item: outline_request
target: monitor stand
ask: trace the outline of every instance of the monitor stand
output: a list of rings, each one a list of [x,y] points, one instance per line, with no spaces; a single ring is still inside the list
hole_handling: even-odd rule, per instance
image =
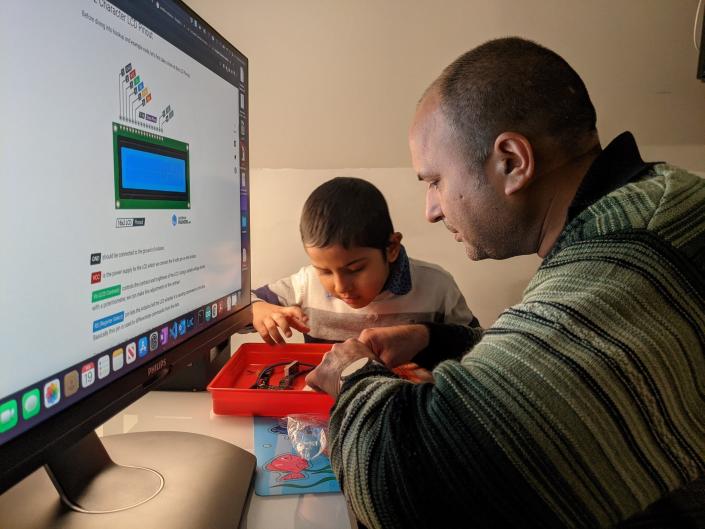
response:
[[[0,496],[0,517],[3,527],[14,528],[91,529],[109,527],[120,527],[184,529],[188,528],[233,529],[238,527],[247,502],[256,462],[252,454],[227,442],[203,435],[181,432],[141,432],[108,436],[101,439],[92,433],[50,461],[45,470],[41,468]]]

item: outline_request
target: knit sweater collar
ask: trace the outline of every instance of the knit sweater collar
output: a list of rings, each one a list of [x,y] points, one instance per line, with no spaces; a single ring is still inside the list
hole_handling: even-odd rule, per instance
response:
[[[643,162],[633,135],[627,131],[617,136],[596,158],[585,176],[569,208],[567,222],[569,223],[583,211],[596,202],[602,197],[630,182],[636,180],[656,164]]]

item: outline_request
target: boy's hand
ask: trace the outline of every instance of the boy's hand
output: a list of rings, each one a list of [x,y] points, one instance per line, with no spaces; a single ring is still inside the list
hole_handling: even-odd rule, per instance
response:
[[[370,349],[387,367],[391,368],[411,362],[416,355],[427,346],[429,341],[429,331],[425,325],[417,324],[410,324],[387,327],[368,328],[363,330],[358,339]]]
[[[308,318],[300,307],[296,306],[283,307],[260,301],[252,304],[253,320],[253,325],[265,342],[271,345],[278,344],[284,344],[285,340],[280,331],[289,339],[292,335],[291,327],[303,333],[307,333],[311,330],[306,324]]]

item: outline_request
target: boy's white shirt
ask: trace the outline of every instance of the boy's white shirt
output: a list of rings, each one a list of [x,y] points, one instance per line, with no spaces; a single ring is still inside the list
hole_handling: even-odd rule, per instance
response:
[[[309,318],[307,324],[311,329],[310,336],[320,339],[340,341],[357,337],[364,328],[414,323],[437,322],[468,325],[474,318],[452,276],[438,265],[408,258],[411,281],[411,289],[407,294],[399,295],[385,289],[366,307],[356,309],[328,294],[320,282],[314,267],[310,265],[302,267],[297,273],[267,285],[270,291],[277,296],[280,306],[299,305]],[[260,300],[253,292],[253,301]]]

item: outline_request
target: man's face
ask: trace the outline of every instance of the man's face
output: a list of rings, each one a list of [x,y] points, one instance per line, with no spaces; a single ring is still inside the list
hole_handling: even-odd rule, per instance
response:
[[[462,154],[450,125],[440,109],[438,96],[430,92],[424,99],[418,109],[409,134],[412,163],[420,179],[428,185],[426,193],[426,217],[429,222],[443,221],[455,240],[464,244],[468,257],[474,261],[488,258],[501,259],[511,256],[511,227],[510,216],[505,203],[502,181],[486,170],[474,172],[469,169],[466,159]]]

